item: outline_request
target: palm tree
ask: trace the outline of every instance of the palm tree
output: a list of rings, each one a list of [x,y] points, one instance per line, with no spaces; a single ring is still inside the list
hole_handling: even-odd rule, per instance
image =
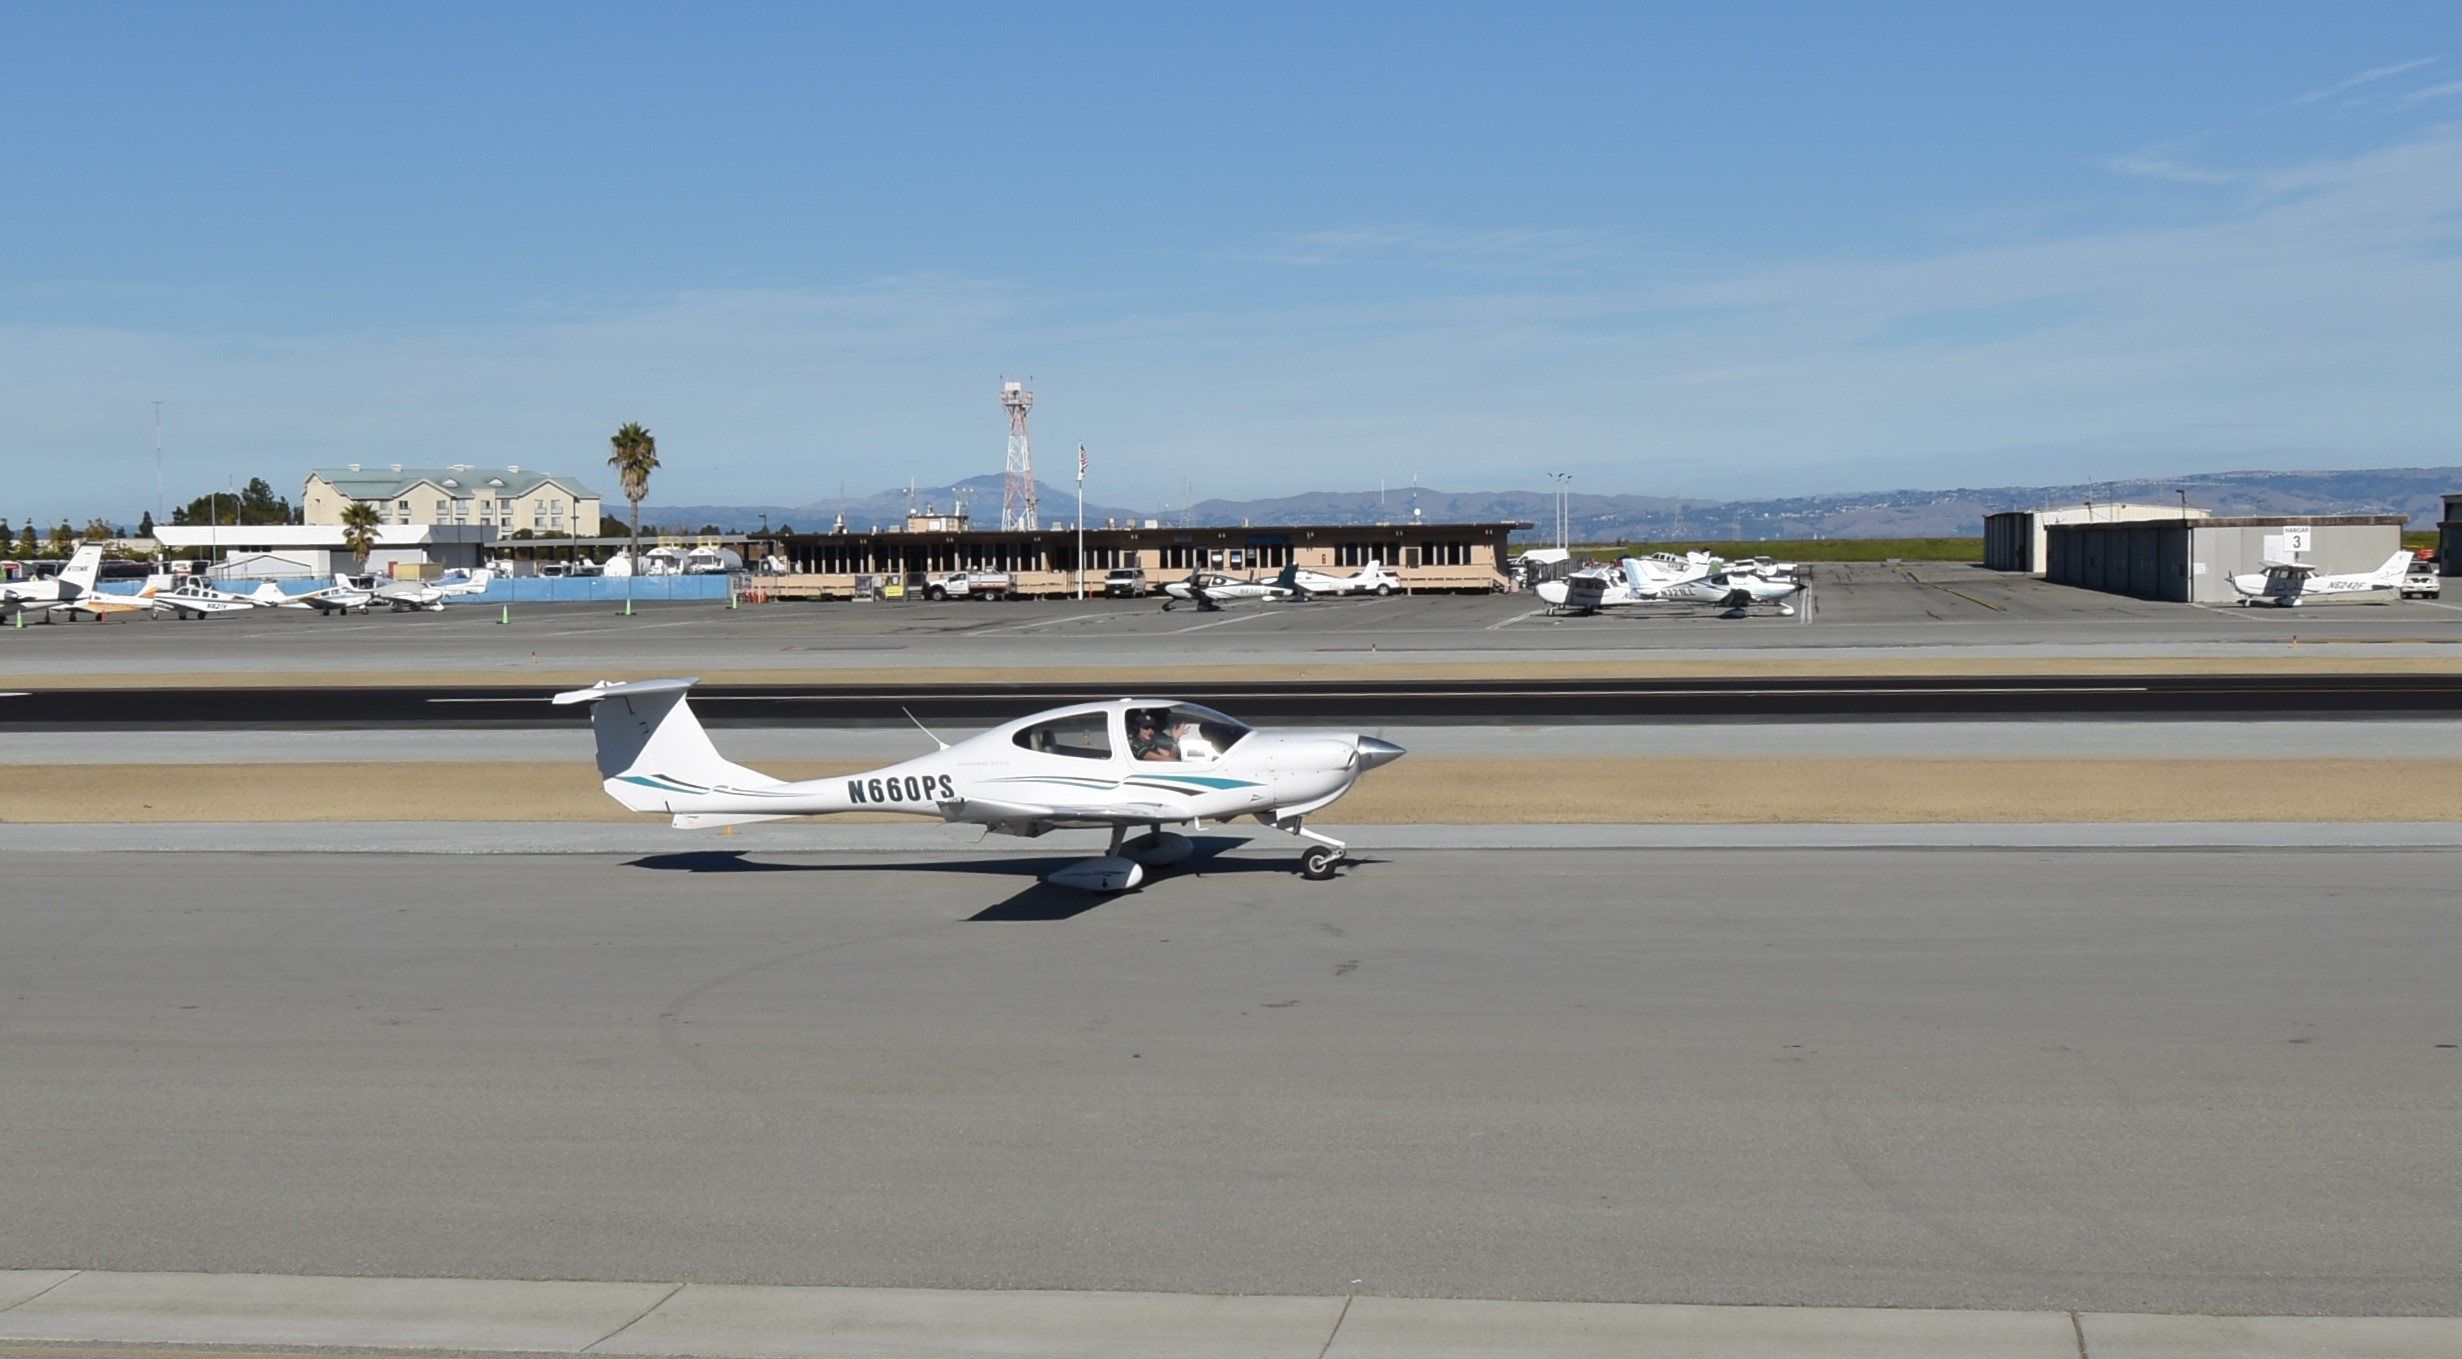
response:
[[[380,520],[378,512],[372,504],[364,501],[353,501],[342,510],[340,519],[344,546],[357,557],[360,573],[365,573],[367,560],[376,540],[376,530]]]
[[[608,465],[617,472],[623,493],[631,505],[630,530],[630,555],[633,569],[636,573],[640,570],[639,537],[639,506],[645,496],[649,475],[660,466],[654,436],[638,423],[626,423],[612,437]]]

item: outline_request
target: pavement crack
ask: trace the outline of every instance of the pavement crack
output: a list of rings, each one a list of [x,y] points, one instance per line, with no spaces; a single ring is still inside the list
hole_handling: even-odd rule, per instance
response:
[[[686,1287],[686,1283],[677,1283],[656,1300],[613,1330],[579,1349],[576,1353],[586,1353],[624,1333],[671,1300]]]
[[[2077,1311],[2072,1310],[2067,1313],[2072,1325],[2079,1359],[2089,1359],[2087,1344],[2082,1327],[2082,1319]]]
[[[0,1309],[0,1311],[10,1311],[38,1299],[68,1282],[83,1275],[84,1270],[69,1271],[63,1278],[29,1296]]]
[[[1357,1295],[1346,1295],[1341,1308],[1324,1344],[1320,1349],[1318,1359],[1324,1359],[1338,1335],[1347,1315],[1348,1310]]]

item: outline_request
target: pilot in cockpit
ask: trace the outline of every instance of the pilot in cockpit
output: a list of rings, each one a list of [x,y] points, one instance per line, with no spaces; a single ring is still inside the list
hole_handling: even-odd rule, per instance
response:
[[[1181,759],[1177,731],[1165,727],[1162,715],[1151,709],[1133,711],[1129,716],[1130,746],[1133,758],[1139,761],[1177,761]]]

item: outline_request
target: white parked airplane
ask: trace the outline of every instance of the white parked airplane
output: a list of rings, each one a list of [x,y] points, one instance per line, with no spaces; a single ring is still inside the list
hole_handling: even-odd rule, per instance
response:
[[[1301,598],[1319,595],[1373,594],[1379,596],[1389,596],[1401,590],[1404,584],[1400,577],[1380,562],[1371,561],[1357,572],[1346,576],[1335,576],[1302,567],[1294,567],[1290,573],[1292,587]]]
[[[1013,721],[907,761],[851,776],[786,782],[724,760],[694,716],[686,695],[695,678],[614,682],[554,695],[554,704],[589,704],[604,789],[628,809],[671,816],[676,828],[703,828],[851,811],[902,813],[985,827],[992,833],[1033,837],[1061,828],[1108,828],[1112,837],[1105,855],[1066,866],[1046,879],[1056,885],[1103,892],[1128,890],[1143,882],[1146,869],[1178,863],[1193,851],[1188,839],[1162,828],[1247,817],[1311,842],[1302,855],[1301,875],[1315,881],[1336,875],[1344,843],[1303,827],[1304,818],[1341,798],[1365,771],[1403,756],[1403,748],[1374,737],[1337,731],[1259,732],[1209,708],[1165,700],[1123,699],[1056,708]]]
[[[262,608],[289,606],[293,598],[285,595],[269,581],[261,583],[253,593],[243,595],[215,589],[196,576],[175,577],[167,588],[154,588],[147,605],[157,612],[185,619],[254,612]]]
[[[1161,589],[1164,595],[1163,610],[1170,611],[1180,602],[1194,602],[1200,612],[1215,611],[1225,604],[1261,600],[1288,600],[1303,596],[1296,582],[1298,567],[1287,566],[1271,581],[1244,579],[1217,572],[1193,570],[1186,580],[1166,583]]]
[[[98,543],[78,546],[56,576],[42,579],[0,584],[0,614],[40,611],[49,612],[64,604],[95,593],[103,549]]]
[[[1804,585],[1796,579],[1721,571],[1700,578],[1674,583],[1663,588],[1657,598],[1716,605],[1724,609],[1728,617],[1742,617],[1753,604],[1776,604],[1779,615],[1792,616],[1796,610],[1787,601],[1804,590]]]
[[[1644,557],[1624,557],[1613,565],[1592,567],[1558,580],[1541,582],[1535,590],[1550,606],[1581,613],[1662,599],[1669,588],[1706,577],[1715,569],[1716,561],[1702,553],[1684,558],[1662,553]]]
[[[1623,558],[1614,566],[1578,572],[1560,581],[1542,582],[1537,588],[1538,595],[1551,606],[1581,613],[1640,603],[1670,602],[1718,605],[1731,617],[1741,617],[1753,604],[1776,604],[1781,615],[1792,615],[1794,607],[1786,602],[1805,588],[1799,580],[1730,571],[1716,558],[1698,552],[1681,558],[1666,554]]]
[[[2390,591],[2399,592],[2402,579],[2415,557],[2406,549],[2398,552],[2374,572],[2325,575],[2315,565],[2297,561],[2267,561],[2262,572],[2244,573],[2225,577],[2244,607],[2261,603],[2282,607],[2297,607],[2306,597]]]

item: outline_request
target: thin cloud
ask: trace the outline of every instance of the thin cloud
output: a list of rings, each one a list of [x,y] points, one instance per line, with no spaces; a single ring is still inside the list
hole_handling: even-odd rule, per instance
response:
[[[2153,145],[2105,162],[2105,167],[2113,172],[2133,177],[2205,185],[2225,185],[2239,182],[2245,177],[2237,172],[2211,169],[2185,164],[2170,153],[2185,144],[2177,141]]]
[[[1506,272],[1589,265],[1624,252],[1627,243],[1619,233],[1580,228],[1526,228],[1460,229],[1425,226],[1358,226],[1309,232],[1276,234],[1264,246],[1227,252],[1225,257],[1239,262],[1313,268],[1336,267],[1382,260],[1397,260],[1459,271]]]
[[[2438,62],[2442,58],[2431,56],[2367,70],[2330,85],[2293,98],[2279,107],[2290,108],[2317,102],[2362,85],[2375,82]]]
[[[2462,94],[2462,81],[2452,81],[2428,87],[2408,93],[2398,101],[2398,106],[2407,107],[2433,100]]]

